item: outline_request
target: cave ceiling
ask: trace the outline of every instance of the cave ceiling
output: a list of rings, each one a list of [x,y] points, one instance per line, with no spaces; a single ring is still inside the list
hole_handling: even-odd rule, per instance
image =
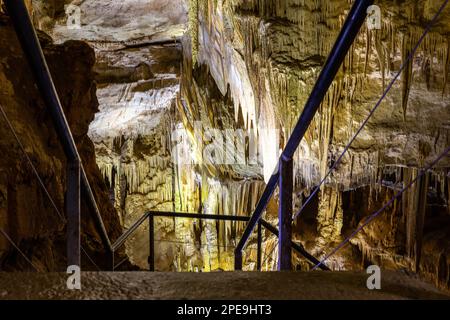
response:
[[[37,23],[43,30],[48,30],[57,41],[74,40],[83,40],[91,42],[115,42],[127,44],[134,44],[173,40],[183,35],[187,18],[186,12],[187,8],[184,0],[125,0],[121,1],[103,0],[76,0],[72,1],[54,0],[52,1],[33,1],[33,7],[35,11]],[[67,28],[69,18],[76,19],[78,12],[80,15],[79,20],[82,24],[76,28]]]

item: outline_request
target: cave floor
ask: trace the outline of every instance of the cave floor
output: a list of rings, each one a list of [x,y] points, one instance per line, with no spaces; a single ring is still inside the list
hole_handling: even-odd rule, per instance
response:
[[[63,273],[0,273],[0,299],[201,299],[228,299],[232,300],[243,299],[287,299],[413,299],[450,299],[450,293],[437,290],[432,284],[420,280],[415,276],[400,272],[383,271],[381,277],[381,290],[368,290],[366,286],[367,274],[350,272],[265,272],[261,273],[253,272],[194,273],[132,272],[83,272],[81,278],[82,290],[68,290],[66,286],[67,275]]]

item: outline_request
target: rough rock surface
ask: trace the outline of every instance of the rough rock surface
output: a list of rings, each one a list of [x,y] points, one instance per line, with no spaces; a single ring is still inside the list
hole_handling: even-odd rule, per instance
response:
[[[171,161],[170,135],[173,113],[173,103],[179,88],[178,84],[180,52],[179,45],[167,45],[146,47],[138,49],[123,50],[118,54],[98,52],[96,70],[98,74],[99,88],[97,92],[100,103],[100,109],[91,125],[89,134],[96,146],[97,161],[111,190],[111,197],[120,215],[122,223],[127,226],[133,223],[149,209],[172,211],[173,183],[173,167]],[[127,248],[136,246],[140,249],[128,251],[133,262],[143,267],[147,266],[148,246],[148,227],[147,231],[141,228],[127,243]],[[122,80],[116,78],[130,69],[137,76],[123,75]],[[148,61],[142,65],[149,72],[139,72],[140,61]],[[115,60],[111,61],[111,55]]]
[[[107,44],[114,43],[118,45],[132,45],[172,40],[184,33],[186,17],[186,2],[182,0],[125,0],[121,1],[99,0],[24,0],[27,6],[34,23],[37,28],[50,34],[58,42],[73,40],[99,41]]]
[[[175,98],[179,90],[179,80],[181,56],[180,36],[184,33],[187,18],[185,1],[167,0],[126,0],[122,1],[56,1],[52,7],[42,1],[32,1],[36,24],[48,32],[58,43],[70,39],[84,40],[95,49],[96,57],[95,73],[98,86],[97,95],[100,105],[99,110],[90,126],[89,134],[95,145],[97,162],[110,189],[110,198],[117,210],[122,225],[127,228],[149,209],[173,211],[173,168],[170,154],[171,150],[170,139]],[[126,243],[127,252],[132,262],[143,268],[147,268],[148,244],[148,227],[145,223]],[[174,225],[166,220],[157,219],[157,231],[161,239],[174,239]],[[170,251],[158,246],[161,255],[158,264],[167,263],[169,269],[175,259]],[[79,17],[79,27],[71,26],[72,19],[79,12]],[[63,2],[70,6],[61,12],[55,9]],[[167,251],[169,256],[163,255]],[[50,24],[44,25],[49,20]]]
[[[1,133],[0,148],[2,155],[0,168],[0,226],[21,249],[39,271],[60,271],[66,268],[65,222],[60,217],[45,194],[3,117],[1,117]],[[56,134],[48,111],[40,96],[21,48],[8,18],[0,14],[0,94],[0,103],[56,205],[59,212],[64,216],[64,200],[66,177],[66,160]],[[98,105],[92,69],[95,62],[95,56],[93,50],[83,42],[71,41],[61,45],[54,45],[48,37],[41,33],[40,38],[60,98],[94,193],[110,237],[114,240],[122,231],[116,212],[108,200],[108,192],[95,159],[94,145],[87,135],[89,125],[98,109]],[[104,248],[94,222],[93,216],[86,204],[82,202],[82,246],[98,265],[105,267],[107,261]],[[13,247],[4,236],[0,234],[0,269],[7,270],[34,270]],[[83,254],[82,261],[83,267],[90,269],[95,267]]]
[[[382,279],[382,290],[368,290],[366,284],[367,274],[352,272],[344,272],[252,273],[241,272],[227,273],[152,273],[146,272],[82,273],[82,290],[66,290],[67,275],[54,273],[46,274],[0,274],[0,299],[140,299],[163,299],[200,300],[204,299],[223,300],[298,300],[302,299],[313,300],[328,300],[355,299],[359,300],[414,299],[450,299],[450,294],[438,290],[430,284],[421,281],[415,276],[399,273],[384,271]],[[221,290],[211,290],[211,288],[221,288]]]

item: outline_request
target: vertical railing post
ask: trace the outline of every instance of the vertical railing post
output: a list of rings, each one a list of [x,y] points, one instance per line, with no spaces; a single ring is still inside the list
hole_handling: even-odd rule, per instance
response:
[[[148,256],[149,270],[151,271],[155,271],[155,257],[154,252],[155,254],[154,245],[154,216],[153,214],[149,214],[149,258]]]
[[[261,271],[262,248],[262,225],[261,221],[258,222],[257,237],[257,270],[260,271]]]
[[[74,265],[80,267],[81,264],[80,259],[80,209],[81,204],[80,201],[80,186],[81,180],[80,169],[80,165],[79,161],[75,160],[69,163],[68,162],[67,175],[67,183],[66,204],[67,226],[67,260],[68,266]]]
[[[235,250],[235,271],[242,270],[242,250]]]
[[[367,15],[367,8],[373,4],[374,0],[358,0],[353,2],[353,5],[347,17],[335,43],[303,109],[302,113],[286,143],[286,145],[282,154],[282,158],[292,158],[298,148],[313,120],[315,115],[342,65],[342,64],[365,20]],[[235,269],[242,269],[242,251],[268,204],[275,189],[279,177],[279,173],[274,173],[269,180],[251,217],[235,250]]]
[[[279,224],[279,233],[278,252],[279,256],[278,263],[278,271],[287,270],[291,270],[291,251],[292,229],[292,211],[293,175],[293,159],[286,159],[282,157],[280,162],[279,187],[279,210],[278,214]]]
[[[421,177],[420,177],[416,183],[418,184],[418,203],[416,215],[416,226],[415,230],[416,238],[414,246],[415,260],[414,271],[419,273],[420,266],[420,262],[422,253],[423,237],[425,218],[427,206],[427,198],[429,181],[428,174],[426,173]]]
[[[33,73],[38,87],[55,127],[55,129],[69,163],[73,161],[79,161],[80,157],[76,145],[57,92],[39,41],[37,34],[35,30],[29,13],[25,4],[24,0],[2,0],[11,19],[19,41]],[[109,249],[111,249],[111,244],[100,213],[96,204],[94,196],[85,172],[81,163],[79,163],[81,174],[81,180],[84,192],[86,192],[94,211],[104,244]]]
[[[107,270],[115,271],[115,252],[116,251],[112,250],[108,252],[107,261]]]

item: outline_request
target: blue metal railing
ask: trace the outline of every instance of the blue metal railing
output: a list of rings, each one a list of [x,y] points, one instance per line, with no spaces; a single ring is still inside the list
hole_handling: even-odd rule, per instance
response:
[[[305,134],[307,130],[344,60],[367,16],[367,10],[374,0],[356,0],[351,9],[340,33],[316,83],[300,117],[280,157],[278,166],[267,184],[252,216],[235,251],[235,269],[238,270],[242,269],[242,251],[250,236],[256,226],[268,204],[276,188],[277,184],[284,184],[279,174],[279,168],[285,163],[292,160],[293,156]],[[289,233],[289,230],[283,230],[281,227],[279,233]],[[285,244],[281,244],[279,249],[286,248]],[[289,252],[279,252],[280,256]],[[278,216],[285,214],[287,212],[280,212]],[[292,204],[291,203],[284,206],[289,208]],[[290,238],[289,234],[286,238]]]

